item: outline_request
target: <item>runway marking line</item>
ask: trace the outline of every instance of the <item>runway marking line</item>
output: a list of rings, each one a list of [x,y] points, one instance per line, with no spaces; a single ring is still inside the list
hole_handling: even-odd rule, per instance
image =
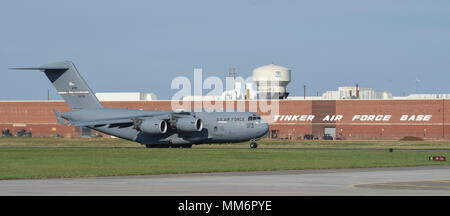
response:
[[[450,183],[450,180],[427,180],[423,181],[404,182],[394,183],[374,183],[354,184],[348,187],[359,188],[382,189],[422,189],[420,188],[427,189],[437,189],[450,190],[450,184],[443,186],[438,186],[422,185],[424,184],[432,182],[446,183]],[[375,186],[380,186],[383,188],[378,188]]]
[[[401,184],[395,184],[381,183],[378,183],[374,184],[371,185],[375,186],[386,186],[396,188],[422,188],[439,189],[450,189],[450,186],[433,186],[419,185]],[[370,186],[369,184],[368,186]]]
[[[450,180],[432,180],[433,182],[437,182],[450,183]]]

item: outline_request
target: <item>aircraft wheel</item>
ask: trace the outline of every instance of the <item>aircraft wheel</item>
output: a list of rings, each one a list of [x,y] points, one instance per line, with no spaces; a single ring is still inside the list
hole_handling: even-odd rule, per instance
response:
[[[257,143],[253,142],[250,144],[250,148],[257,148],[258,144],[257,146]]]
[[[193,146],[191,145],[183,145],[182,148],[191,148]]]
[[[146,144],[146,146],[145,144],[146,148],[168,148],[171,146],[164,144],[152,144],[154,145],[150,144]]]

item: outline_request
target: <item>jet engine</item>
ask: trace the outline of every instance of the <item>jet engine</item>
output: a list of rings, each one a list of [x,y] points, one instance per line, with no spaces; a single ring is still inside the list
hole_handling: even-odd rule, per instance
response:
[[[198,132],[202,130],[203,128],[203,122],[199,119],[192,117],[185,117],[177,119],[176,124],[176,126],[177,130],[185,132]]]
[[[144,120],[143,120],[139,123],[135,125],[135,127],[136,129],[145,133],[154,134],[163,134],[167,132],[168,126],[166,121],[157,119],[146,119]]]

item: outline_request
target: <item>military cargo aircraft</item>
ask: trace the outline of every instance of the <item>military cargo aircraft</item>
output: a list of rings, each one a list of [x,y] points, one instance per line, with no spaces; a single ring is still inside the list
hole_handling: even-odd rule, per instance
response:
[[[44,72],[71,110],[63,113],[54,112],[57,120],[60,124],[86,127],[110,135],[137,142],[149,148],[160,148],[177,147],[190,148],[194,144],[232,143],[236,142],[251,141],[250,148],[257,148],[256,140],[264,136],[269,130],[268,124],[259,116],[250,112],[207,112],[177,111],[169,110],[165,111],[110,108],[103,107],[85,81],[81,76],[72,62],[68,61],[45,64],[41,67],[25,68],[10,68],[17,70],[39,70]]]

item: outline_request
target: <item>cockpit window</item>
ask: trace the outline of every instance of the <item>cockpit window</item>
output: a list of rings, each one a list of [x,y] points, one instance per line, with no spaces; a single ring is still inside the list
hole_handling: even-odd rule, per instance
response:
[[[261,117],[260,116],[252,115],[254,116],[249,116],[248,118],[248,122],[249,121],[261,120]]]

